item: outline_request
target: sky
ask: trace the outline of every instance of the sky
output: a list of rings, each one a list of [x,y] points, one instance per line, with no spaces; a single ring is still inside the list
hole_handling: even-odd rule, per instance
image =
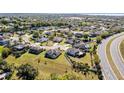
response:
[[[3,13],[124,13],[124,0],[0,0],[0,12]]]

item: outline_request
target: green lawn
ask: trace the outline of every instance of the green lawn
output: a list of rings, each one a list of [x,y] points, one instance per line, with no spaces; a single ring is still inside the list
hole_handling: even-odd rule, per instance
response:
[[[85,56],[81,58],[77,58],[71,57],[71,59],[77,62],[83,63],[85,63],[83,64],[88,63],[89,66],[91,66],[91,58],[89,53],[85,53],[87,54]]]
[[[66,69],[69,73],[73,72],[73,71],[70,65],[66,59],[64,55],[64,51],[61,56],[60,56],[56,59],[49,59],[44,57],[44,55],[46,51],[42,52],[41,54],[37,55],[35,55],[27,53],[23,54],[21,57],[17,58],[16,58],[11,55],[7,58],[6,57],[6,61],[10,64],[14,63],[17,67],[21,65],[21,64],[25,64],[27,63],[33,66],[37,69],[38,69],[39,73],[38,77],[36,78],[39,79],[48,79],[48,77],[49,77],[51,73],[55,73],[61,75],[65,74]],[[78,59],[74,59],[76,60],[84,63],[88,63],[89,65],[91,64],[90,61],[90,56],[88,53],[84,58]],[[98,79],[97,76],[98,75],[96,75],[92,73],[87,76],[89,77],[86,77],[82,76],[82,79],[90,79],[94,77],[94,79]],[[13,79],[17,79],[16,74],[16,72],[15,72],[12,78]]]
[[[42,46],[52,46],[54,44],[53,41],[49,41],[41,43]]]
[[[64,45],[65,43],[65,39],[63,39],[61,43],[60,44],[60,45]]]
[[[0,57],[3,49],[3,46],[0,46]]]
[[[38,79],[42,79],[49,75],[51,73],[64,74],[66,70],[71,71],[71,67],[70,64],[69,64],[64,56],[64,53],[62,53],[62,55],[56,59],[55,60],[49,59],[44,57],[45,52],[42,53],[38,55],[35,55],[27,53],[23,54],[20,58],[16,58],[11,55],[7,58],[6,57],[6,61],[10,64],[14,63],[17,67],[21,65],[21,64],[25,64],[28,63],[32,65],[39,70],[39,76],[37,77],[41,77]],[[40,61],[38,64],[39,59]]]

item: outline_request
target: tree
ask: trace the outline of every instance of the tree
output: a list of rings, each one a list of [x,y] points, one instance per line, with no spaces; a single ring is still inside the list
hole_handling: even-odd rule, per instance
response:
[[[5,20],[1,20],[1,23],[5,25],[7,25],[9,23]]]
[[[21,78],[25,80],[34,80],[38,74],[38,71],[32,66],[28,64],[23,64],[18,68],[17,72],[18,70],[17,75],[17,77],[18,75],[20,79]]]
[[[94,60],[95,64],[99,64],[100,62],[100,60],[97,54],[94,54]]]
[[[90,52],[91,64],[93,67],[93,48],[91,48],[89,52]]]
[[[23,41],[22,37],[19,37],[19,42],[22,42]]]
[[[107,32],[103,32],[105,33],[101,34],[101,37],[104,39],[108,37],[109,35],[109,33]]]
[[[87,39],[88,39],[88,34],[84,34],[84,38]]]
[[[87,42],[88,42],[89,38],[88,39],[88,34],[84,34],[84,41]]]
[[[17,24],[14,25],[14,29],[16,32],[19,28],[19,25]]]
[[[4,27],[1,29],[1,32],[8,32],[10,30],[8,28]]]
[[[39,32],[34,32],[33,35],[34,38],[38,38],[39,36]]]
[[[95,65],[96,67],[99,80],[103,80],[103,77],[100,64],[98,63],[96,64],[95,62]]]
[[[100,37],[102,36],[97,36],[96,39],[97,44],[101,43],[102,38]]]
[[[9,65],[11,64],[9,64],[5,61],[1,60],[0,63],[0,73],[6,73],[5,79],[10,79],[13,73],[14,69],[14,64]]]
[[[69,30],[69,32],[72,27],[72,25],[68,25]]]
[[[68,32],[68,37],[73,37],[73,33],[72,32]]]
[[[2,55],[2,57],[3,59],[8,57],[8,56],[11,52],[9,48],[3,48]]]
[[[97,70],[98,78],[101,80],[103,80],[103,77],[101,69],[100,62],[99,58],[97,54],[95,54],[94,57],[95,67]]]

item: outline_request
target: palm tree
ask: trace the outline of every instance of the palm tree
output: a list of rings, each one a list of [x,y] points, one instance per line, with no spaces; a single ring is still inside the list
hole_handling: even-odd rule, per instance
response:
[[[93,67],[93,50],[91,48],[90,52],[91,64]]]

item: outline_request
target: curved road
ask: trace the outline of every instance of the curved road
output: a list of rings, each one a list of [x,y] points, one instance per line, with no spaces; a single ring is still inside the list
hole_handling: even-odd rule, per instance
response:
[[[114,80],[117,79],[108,61],[106,54],[106,48],[105,48],[107,44],[111,38],[109,38],[107,39],[102,41],[102,42],[98,47],[98,53],[101,61],[100,65],[101,63],[102,70],[104,77],[104,79],[110,80]]]
[[[121,58],[120,54],[119,50],[120,52],[119,47],[120,43],[124,40],[124,35],[121,36],[113,40],[112,44],[111,42],[110,50],[113,61],[120,72],[124,79],[124,63],[122,57]]]
[[[104,76],[104,79],[106,79],[106,80],[117,80],[117,78],[110,65],[106,55],[106,47],[108,43],[112,39],[121,35],[123,35],[124,33],[117,34],[108,38],[103,40],[102,43],[98,46],[98,55],[99,55],[101,62],[101,63],[100,63],[102,68],[102,71]],[[115,58],[115,56],[111,58]],[[114,48],[114,46],[112,46]],[[116,45],[118,45],[116,44]],[[124,72],[124,70],[123,71]],[[113,50],[114,51],[114,50]],[[113,53],[112,54],[113,54]],[[113,55],[112,55],[113,56]],[[123,68],[124,69],[124,68]]]

